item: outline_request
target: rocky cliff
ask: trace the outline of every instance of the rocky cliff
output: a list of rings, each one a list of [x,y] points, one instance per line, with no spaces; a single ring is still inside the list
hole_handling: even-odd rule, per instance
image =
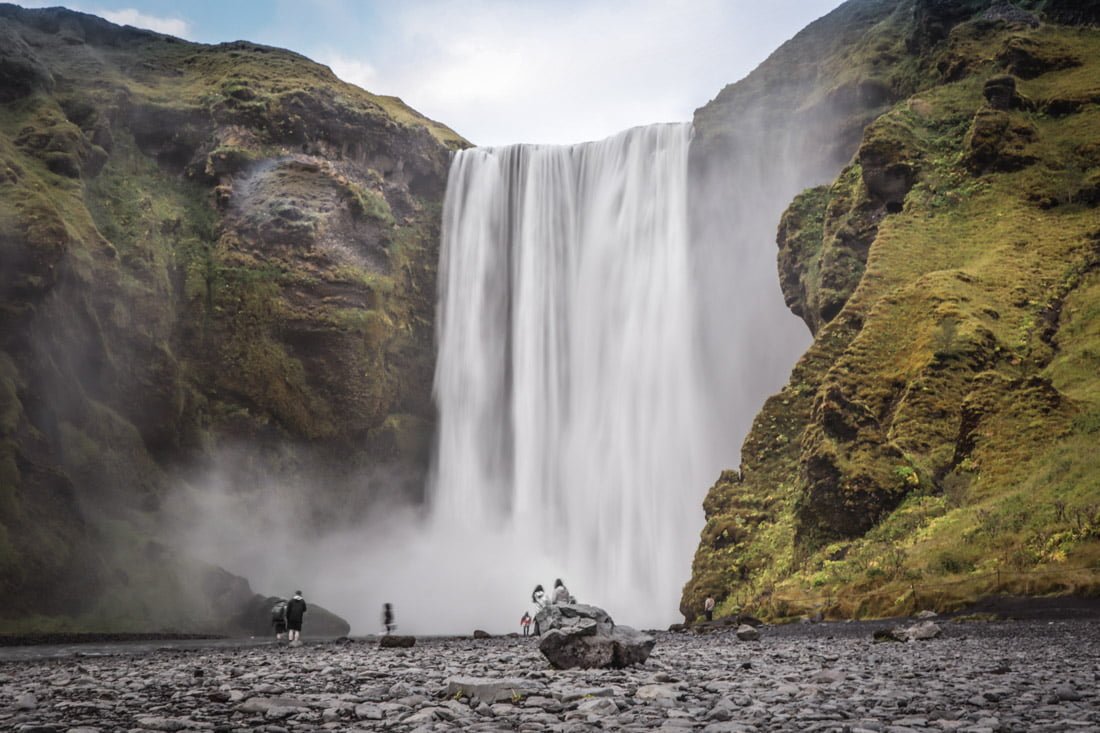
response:
[[[416,488],[426,464],[431,432],[432,335],[439,214],[450,150],[466,145],[454,132],[419,115],[396,98],[376,96],[340,81],[327,68],[288,51],[245,43],[201,45],[60,9],[30,10],[0,4],[0,588],[7,599],[0,613],[36,627],[67,623],[96,630],[215,627],[226,611],[210,598],[250,598],[247,583],[188,560],[163,542],[156,518],[168,495],[191,471],[237,445],[237,471],[261,473],[265,465],[320,474],[327,495],[312,503],[354,512],[365,506],[360,472],[382,468]]]
[[[1100,176],[1100,4],[1055,0],[1021,3],[854,0],[803,31],[751,75],[696,113],[700,156],[720,166],[708,144],[718,135],[735,135],[740,119],[764,109],[781,131],[812,113],[822,126],[806,133],[802,153],[835,165],[835,180],[800,193],[779,222],[779,275],[787,303],[816,337],[783,390],[766,402],[744,444],[740,469],[724,472],[705,499],[706,524],[680,608],[689,620],[700,614],[705,596],[715,595],[724,614],[744,610],[778,619],[802,614],[887,615],[926,606],[953,608],[988,593],[1096,592],[1100,587],[1100,466],[1095,449],[1100,422]]]

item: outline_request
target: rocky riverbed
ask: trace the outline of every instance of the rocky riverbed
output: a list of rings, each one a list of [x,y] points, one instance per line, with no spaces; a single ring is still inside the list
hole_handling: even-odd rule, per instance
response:
[[[371,639],[313,642],[296,649],[272,643],[197,643],[189,648],[114,646],[87,651],[7,650],[0,657],[0,729],[26,733],[111,731],[264,730],[273,733],[316,730],[471,731],[703,730],[708,731],[876,731],[884,733],[919,731],[1100,731],[1100,624],[1094,620],[943,623],[943,636],[927,642],[873,643],[872,632],[882,624],[822,624],[764,628],[759,641],[740,642],[731,629],[702,634],[663,632],[646,664],[624,670],[553,671],[538,652],[536,640],[510,637],[484,639],[424,638],[410,649],[384,649]]]

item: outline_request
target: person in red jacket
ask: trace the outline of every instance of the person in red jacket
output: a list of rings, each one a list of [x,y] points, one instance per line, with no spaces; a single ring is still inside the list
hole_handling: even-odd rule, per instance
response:
[[[525,637],[529,636],[532,619],[531,615],[526,610],[521,618],[520,622],[523,629],[523,634]]]

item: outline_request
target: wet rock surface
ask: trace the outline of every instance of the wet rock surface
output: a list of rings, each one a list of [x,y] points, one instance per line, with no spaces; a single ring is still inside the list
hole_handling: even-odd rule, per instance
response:
[[[296,649],[264,642],[216,643],[188,648],[99,647],[92,653],[69,649],[0,650],[0,729],[17,731],[342,730],[462,730],[579,731],[594,730],[815,731],[902,733],[933,731],[1100,731],[1100,626],[1095,621],[945,623],[941,637],[920,643],[873,644],[872,632],[897,622],[763,627],[759,641],[739,641],[733,628],[704,633],[663,633],[646,664],[621,670],[553,670],[539,654],[536,638],[496,637],[490,639],[422,638],[410,649],[381,649],[374,639],[311,643]]]

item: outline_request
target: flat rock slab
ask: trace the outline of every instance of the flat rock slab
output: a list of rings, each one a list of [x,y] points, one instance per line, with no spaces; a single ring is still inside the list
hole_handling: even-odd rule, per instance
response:
[[[457,697],[476,698],[481,701],[491,704],[498,702],[517,702],[530,696],[537,695],[544,691],[543,687],[523,678],[455,677],[447,680],[446,693],[448,697]]]

